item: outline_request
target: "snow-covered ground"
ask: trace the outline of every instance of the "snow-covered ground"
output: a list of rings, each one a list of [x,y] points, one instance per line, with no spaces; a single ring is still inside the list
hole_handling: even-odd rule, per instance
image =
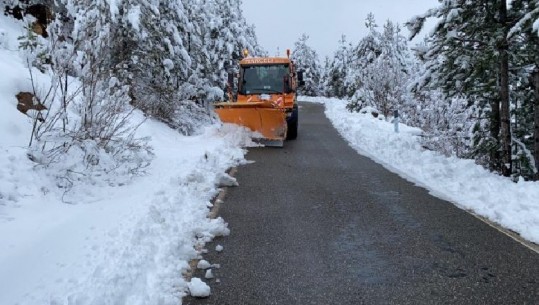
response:
[[[15,95],[21,91],[32,91],[28,72],[18,50],[16,37],[24,33],[21,24],[0,15],[0,151],[0,305],[25,304],[68,304],[72,305],[107,304],[181,304],[181,298],[188,293],[203,295],[209,293],[209,287],[195,278],[190,284],[181,275],[189,269],[188,261],[199,258],[206,242],[216,236],[229,234],[226,223],[221,218],[213,219],[208,218],[211,202],[222,183],[230,183],[231,178],[226,174],[227,169],[244,162],[245,146],[251,144],[250,134],[233,125],[209,126],[197,136],[186,137],[156,121],[146,120],[138,130],[138,137],[150,136],[154,157],[145,175],[131,177],[129,181],[110,185],[94,179],[95,184],[80,185],[65,193],[50,176],[57,164],[48,168],[36,167],[27,157],[27,147],[32,129],[32,120],[16,110],[17,102]],[[34,69],[37,84],[45,84],[47,78]],[[132,117],[135,122],[142,121],[142,114],[138,112]]]
[[[299,97],[303,101],[323,103],[326,108],[326,115],[344,138],[361,154],[370,158],[403,177],[427,189],[434,195],[449,200],[461,208],[469,210],[519,234],[524,238],[539,244],[539,182],[522,182],[514,183],[508,179],[492,173],[477,165],[471,160],[465,160],[454,157],[446,157],[438,153],[422,149],[419,139],[422,130],[399,124],[399,133],[395,133],[393,124],[384,120],[376,119],[370,114],[351,113],[346,110],[346,101],[334,99]]]
[[[104,187],[88,186],[82,193],[70,195],[77,204],[66,204],[61,201],[62,193],[53,186],[48,185],[46,177],[42,173],[33,171],[24,157],[22,148],[2,146],[2,160],[18,160],[10,164],[2,163],[0,180],[2,192],[10,191],[11,183],[19,187],[6,206],[4,197],[0,202],[0,304],[122,304],[180,304],[181,297],[186,294],[188,285],[181,276],[188,268],[188,261],[200,256],[195,249],[216,236],[229,234],[223,219],[208,219],[210,201],[217,193],[220,182],[226,178],[225,170],[243,161],[244,152],[240,147],[250,141],[245,133],[231,126],[208,128],[201,136],[185,137],[156,122],[147,122],[140,131],[151,134],[156,156],[146,176],[135,178],[130,184],[120,187]],[[51,190],[46,194],[39,191],[43,186]]]
[[[240,128],[230,125],[208,127],[197,136],[185,137],[154,120],[146,120],[138,130],[138,136],[151,136],[154,158],[145,175],[132,177],[130,181],[110,185],[103,183],[80,185],[66,193],[49,175],[55,168],[36,167],[26,156],[33,121],[16,110],[18,91],[32,91],[27,68],[19,55],[16,37],[24,33],[20,25],[0,15],[0,157],[0,304],[80,305],[127,304],[181,304],[181,298],[189,293],[200,296],[210,293],[208,285],[197,278],[187,282],[181,274],[189,270],[189,260],[200,257],[205,244],[215,236],[229,234],[225,220],[208,218],[211,201],[218,192],[220,184],[232,182],[225,170],[244,162],[245,146],[252,145],[250,135]],[[535,242],[539,241],[539,183],[523,182],[516,184],[484,170],[470,161],[444,157],[432,152],[422,150],[417,139],[419,130],[401,125],[401,133],[395,135],[392,124],[364,115],[347,113],[344,102],[337,100],[311,99],[326,104],[327,114],[346,139],[361,153],[371,157],[392,170],[465,208],[487,217]],[[36,81],[46,85],[47,79],[34,70]],[[134,120],[139,121],[143,114],[135,113]],[[201,261],[201,268],[207,267],[211,262]],[[223,251],[219,245],[209,251]],[[205,274],[211,278],[211,268]]]

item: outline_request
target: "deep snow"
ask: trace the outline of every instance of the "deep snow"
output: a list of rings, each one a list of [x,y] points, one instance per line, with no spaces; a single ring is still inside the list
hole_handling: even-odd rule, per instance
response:
[[[390,122],[375,118],[368,112],[364,114],[358,113],[351,113],[346,110],[346,101],[334,99],[301,97],[300,100],[321,103],[326,107],[326,115],[343,137],[355,149],[361,154],[367,156],[408,180],[428,189],[432,194],[452,202],[461,208],[469,210],[519,234],[524,238],[539,244],[539,182],[531,182],[521,181],[517,183],[486,170],[472,161],[451,157],[446,157],[439,153],[423,149],[420,143],[421,130],[399,123],[399,133],[394,133],[394,125]]]
[[[63,164],[53,164],[49,168],[37,167],[27,158],[27,147],[32,128],[32,120],[16,110],[17,100],[15,96],[20,91],[32,91],[28,70],[19,53],[16,38],[24,33],[21,23],[0,15],[0,152],[0,304],[68,304],[72,305],[107,304],[181,304],[181,298],[191,291],[201,295],[209,293],[209,287],[187,283],[182,274],[189,270],[189,260],[201,258],[205,243],[216,236],[230,233],[226,224],[221,218],[213,219],[208,218],[211,201],[218,192],[220,184],[235,185],[235,180],[226,174],[227,169],[244,162],[245,146],[251,145],[251,134],[233,125],[216,125],[207,127],[196,136],[186,137],[156,121],[146,119],[137,132],[138,137],[151,136],[150,144],[153,148],[153,161],[142,176],[117,176],[123,183],[110,183],[93,179],[66,192],[50,176]],[[47,77],[34,69],[34,76],[38,84],[46,87]],[[142,122],[142,113],[136,111],[133,122]]]
[[[244,152],[240,147],[247,138],[241,138],[242,133],[230,126],[220,129],[211,126],[203,135],[195,137],[183,137],[158,123],[150,122],[143,128],[152,133],[156,157],[146,176],[134,179],[131,184],[121,187],[89,187],[87,192],[81,194],[77,205],[62,203],[60,194],[25,191],[13,207],[2,207],[4,216],[0,223],[0,304],[13,304],[17,301],[23,304],[179,304],[188,287],[181,274],[188,269],[188,261],[201,256],[196,250],[215,236],[228,234],[228,228],[222,219],[207,218],[211,199],[218,191],[217,184],[228,168],[242,163]],[[16,176],[20,183],[38,183],[46,178],[34,180],[32,176],[38,175],[30,169],[18,169]],[[2,189],[6,186],[2,178]]]

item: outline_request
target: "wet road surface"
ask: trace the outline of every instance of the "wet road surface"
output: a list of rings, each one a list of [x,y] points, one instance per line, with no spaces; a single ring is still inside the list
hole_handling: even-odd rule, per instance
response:
[[[212,289],[212,295],[206,299],[185,298],[183,304],[255,305],[276,304],[286,305],[339,304],[539,304],[539,255],[450,203],[431,196],[427,191],[408,182],[352,150],[333,128],[323,113],[323,106],[315,104],[301,104],[298,140],[286,142],[283,149],[253,148],[246,157],[256,163],[240,167],[236,175],[241,187],[229,189],[219,214],[229,223],[230,236],[217,239],[206,247],[210,252],[203,257],[213,264],[220,264],[220,268],[212,270],[216,278],[207,281]],[[214,250],[217,243],[225,247],[220,254]],[[204,277],[199,270],[194,276]]]

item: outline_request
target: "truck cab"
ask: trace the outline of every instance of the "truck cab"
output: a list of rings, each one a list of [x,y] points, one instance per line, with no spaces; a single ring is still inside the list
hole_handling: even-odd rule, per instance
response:
[[[229,74],[229,101],[215,104],[216,111],[223,122],[233,123],[247,127],[256,132],[260,133],[267,143],[277,143],[270,146],[282,146],[284,139],[291,140],[297,138],[298,122],[298,109],[296,92],[298,85],[302,84],[302,73],[298,73],[295,69],[294,63],[288,58],[276,57],[247,57],[239,62],[239,74]],[[235,76],[237,76],[237,86],[234,86]],[[237,88],[236,92],[232,92],[232,88]]]

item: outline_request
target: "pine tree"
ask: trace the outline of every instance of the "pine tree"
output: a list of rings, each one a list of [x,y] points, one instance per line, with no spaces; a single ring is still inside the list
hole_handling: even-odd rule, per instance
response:
[[[473,2],[463,0],[443,1],[439,8],[430,10],[424,15],[415,18],[409,25],[413,38],[419,31],[427,17],[438,17],[440,21],[430,38],[432,47],[425,56],[429,60],[427,73],[423,78],[424,82],[419,85],[428,85],[441,88],[447,97],[464,97],[470,101],[474,101],[480,111],[479,115],[488,119],[484,122],[479,121],[476,127],[475,144],[477,159],[486,161],[492,169],[508,176],[512,173],[511,138],[509,112],[509,57],[507,36],[509,28],[505,0]],[[487,136],[485,130],[491,131]]]
[[[345,82],[349,73],[349,66],[351,57],[350,54],[351,46],[347,43],[345,35],[342,35],[339,41],[339,45],[337,51],[336,51],[327,71],[326,88],[327,94],[332,97],[344,98],[349,96],[349,92],[346,87]]]
[[[114,43],[116,58],[114,65],[116,72],[124,83],[128,84],[130,96],[134,105],[144,111],[147,115],[156,117],[182,132],[190,134],[200,126],[214,120],[209,104],[213,101],[223,99],[228,67],[235,64],[241,56],[241,51],[246,48],[256,52],[260,50],[251,26],[247,25],[241,9],[239,0],[186,0],[167,2],[147,2],[139,0],[122,1],[119,11],[119,21],[115,25]]]
[[[326,97],[330,97],[330,94],[327,88],[328,88],[329,71],[330,69],[331,61],[328,55],[324,58],[324,62],[323,69],[321,75],[321,86],[320,91],[321,89],[321,95],[325,96]]]
[[[392,111],[402,109],[404,105],[410,71],[410,62],[408,49],[406,41],[400,32],[400,28],[388,20],[385,24],[382,33],[378,32],[373,14],[369,14],[366,21],[366,25],[369,30],[369,34],[363,38],[355,49],[352,65],[352,71],[349,75],[348,80],[350,90],[356,90],[347,108],[353,111],[357,111],[366,106],[371,106],[380,110],[385,117],[389,116]]]
[[[378,58],[382,52],[381,47],[381,36],[373,14],[369,13],[365,21],[365,25],[369,32],[366,36],[361,39],[357,46],[352,49],[350,58],[350,65],[351,67],[346,79],[346,85],[352,96],[351,102],[354,104],[349,107],[351,109],[360,110],[363,104],[364,105],[374,106],[371,99],[371,103],[364,99],[368,93],[366,92],[361,93],[360,90],[364,85],[362,82],[362,78],[367,77],[366,72],[367,67],[373,63]]]
[[[320,95],[320,90],[321,74],[319,61],[317,53],[307,44],[309,37],[305,32],[295,43],[294,49],[292,52],[292,59],[295,63],[298,71],[304,71],[305,79],[305,85],[300,88],[300,94],[308,96],[316,96]]]
[[[511,2],[510,14],[515,22],[508,35],[511,40],[510,50],[513,68],[512,85],[513,89],[512,98],[515,104],[513,108],[513,120],[516,124],[513,128],[514,144],[514,154],[517,158],[516,163],[518,174],[533,179],[539,179],[538,171],[539,167],[539,52],[539,37],[535,32],[533,25],[535,20],[539,18],[539,1],[530,0],[517,0]]]

